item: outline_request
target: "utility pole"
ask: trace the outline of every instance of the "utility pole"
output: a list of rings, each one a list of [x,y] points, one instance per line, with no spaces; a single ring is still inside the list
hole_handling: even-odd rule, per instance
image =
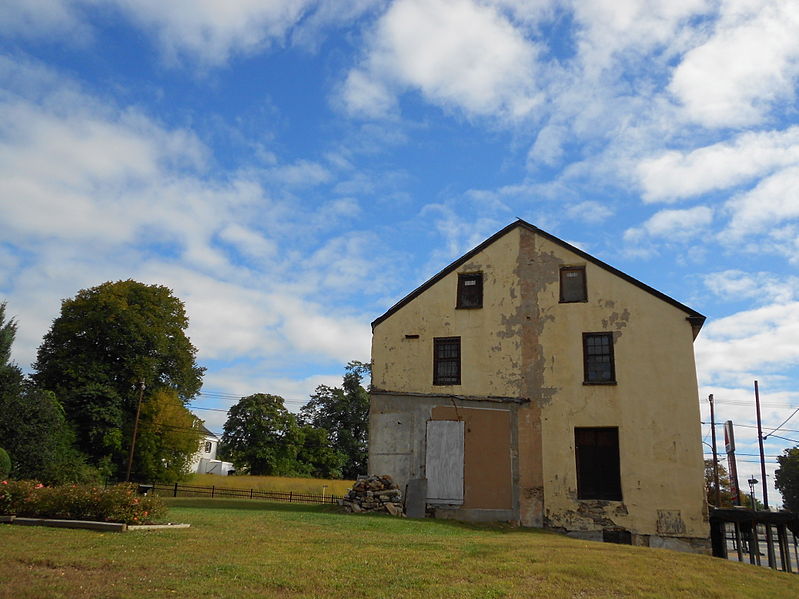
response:
[[[760,457],[763,498],[763,503],[765,511],[769,509],[767,484],[764,451],[764,447],[762,429],[760,403],[758,381],[756,379],[754,383],[756,406],[757,425]]]
[[[769,510],[764,448],[761,417],[758,381],[755,379],[754,384],[756,407],[757,425],[760,456],[762,484],[764,511]],[[770,524],[766,524],[766,535],[768,559],[770,568],[776,569],[776,561],[774,553],[772,533]]]
[[[718,469],[717,446],[715,426],[714,407],[714,397],[711,393],[708,398],[710,406],[711,426],[713,461],[713,472],[715,491],[715,498],[716,508],[721,508],[720,487]]]
[[[145,382],[141,378],[138,383],[139,389],[139,394],[136,413],[129,454],[126,477],[126,482],[130,481],[134,451],[137,436],[138,426],[143,395],[145,388]]]

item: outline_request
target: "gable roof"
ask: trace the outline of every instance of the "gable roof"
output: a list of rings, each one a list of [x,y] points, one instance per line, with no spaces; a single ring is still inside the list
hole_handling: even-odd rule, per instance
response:
[[[196,422],[196,426],[200,431],[204,437],[213,437],[214,439],[218,439],[218,436],[207,428],[204,424],[204,421],[198,419],[194,422]]]
[[[695,339],[704,322],[707,318],[698,312],[627,274],[594,257],[574,246],[550,234],[521,219],[519,219],[505,227],[462,256],[456,260],[397,302],[371,323],[372,329],[385,320],[416,297],[467,262],[476,255],[509,232],[518,227],[524,228],[539,235],[552,242],[574,253],[589,262],[621,278],[663,301],[685,312],[693,330]]]

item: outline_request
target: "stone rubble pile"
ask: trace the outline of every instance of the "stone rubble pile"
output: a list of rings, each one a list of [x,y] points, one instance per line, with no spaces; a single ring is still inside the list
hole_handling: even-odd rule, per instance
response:
[[[359,513],[364,512],[386,512],[392,515],[401,516],[403,511],[401,492],[390,476],[386,475],[381,476],[373,475],[357,481],[341,501],[341,505],[349,512]]]

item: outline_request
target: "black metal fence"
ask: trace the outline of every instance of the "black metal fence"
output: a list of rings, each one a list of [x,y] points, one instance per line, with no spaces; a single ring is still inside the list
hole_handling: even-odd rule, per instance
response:
[[[796,537],[799,532],[799,515],[791,512],[770,512],[741,509],[713,509],[710,518],[713,556],[749,562],[754,565],[762,565],[788,572],[799,572],[799,544]]]
[[[171,485],[154,483],[152,484],[139,484],[139,490],[143,493],[153,493],[160,496],[175,497],[198,497],[221,498],[255,499],[310,504],[337,504],[342,497],[336,495],[299,493],[291,491],[285,492],[212,486],[195,486],[176,483]]]

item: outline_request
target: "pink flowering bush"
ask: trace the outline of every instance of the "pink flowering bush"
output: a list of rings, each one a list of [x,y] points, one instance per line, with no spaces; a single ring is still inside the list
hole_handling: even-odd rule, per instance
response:
[[[30,517],[116,522],[123,522],[129,524],[139,524],[152,522],[162,517],[166,511],[166,507],[160,497],[137,495],[134,484],[121,484],[106,488],[95,485],[65,485],[48,487],[34,481],[1,481],[0,486],[0,514],[5,514]]]

